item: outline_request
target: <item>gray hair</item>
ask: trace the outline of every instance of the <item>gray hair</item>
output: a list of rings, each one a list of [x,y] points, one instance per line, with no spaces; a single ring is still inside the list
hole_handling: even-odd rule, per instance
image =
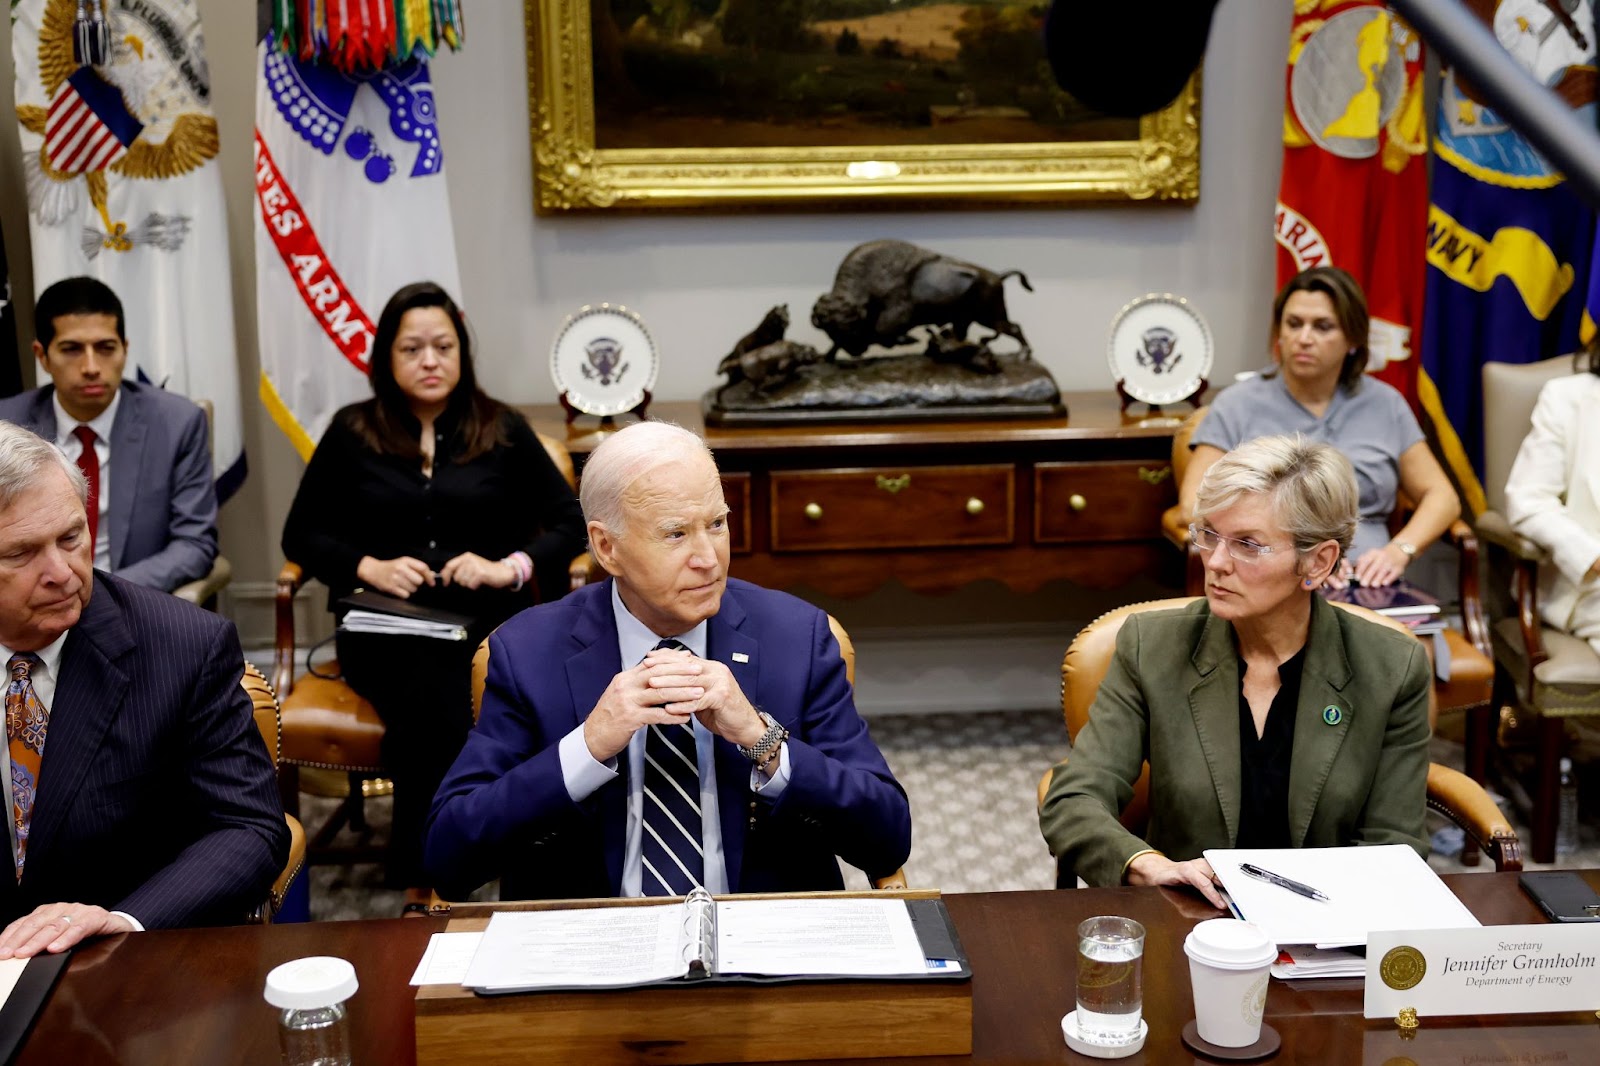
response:
[[[0,509],[8,508],[16,498],[35,484],[46,471],[53,469],[59,470],[66,475],[80,502],[86,505],[88,488],[84,473],[54,445],[24,427],[0,420]]]
[[[1306,440],[1298,435],[1259,437],[1226,453],[1207,470],[1198,489],[1194,515],[1197,521],[1234,505],[1244,496],[1261,495],[1270,499],[1275,517],[1290,536],[1298,553],[1305,554],[1327,540],[1337,541],[1342,556],[1349,551],[1359,518],[1359,492],[1352,464],[1337,450],[1328,444]]]
[[[580,501],[585,521],[598,523],[615,537],[623,536],[626,528],[623,498],[629,486],[648,471],[670,462],[703,457],[715,470],[715,461],[703,438],[671,422],[647,421],[629,425],[606,439],[591,454],[582,469]]]

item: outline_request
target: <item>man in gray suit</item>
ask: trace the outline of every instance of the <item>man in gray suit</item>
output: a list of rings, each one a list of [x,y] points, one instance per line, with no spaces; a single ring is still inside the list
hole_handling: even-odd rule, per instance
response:
[[[88,508],[94,567],[134,583],[167,591],[207,574],[217,554],[216,501],[205,412],[187,399],[154,386],[122,380],[127,354],[123,307],[113,291],[95,278],[77,277],[59,281],[42,292],[36,307],[34,355],[53,383],[0,401],[0,418],[24,426],[55,444],[84,471],[91,487]]]

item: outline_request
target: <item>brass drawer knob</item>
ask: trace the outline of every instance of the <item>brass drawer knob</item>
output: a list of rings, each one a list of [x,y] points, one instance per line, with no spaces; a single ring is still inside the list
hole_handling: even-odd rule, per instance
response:
[[[976,497],[971,497],[966,502],[965,509],[968,514],[976,516],[982,514],[985,509],[985,505],[982,500]]]
[[[804,509],[804,513],[807,518],[813,521],[819,521],[823,515],[822,507],[817,502],[809,502]]]
[[[1087,506],[1087,501],[1085,497],[1080,494],[1074,493],[1069,497],[1068,502],[1071,509],[1076,512],[1081,512],[1085,510]]]

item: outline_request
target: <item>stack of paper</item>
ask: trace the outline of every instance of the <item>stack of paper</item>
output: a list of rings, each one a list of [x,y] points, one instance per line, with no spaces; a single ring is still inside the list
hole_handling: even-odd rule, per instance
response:
[[[1331,949],[1364,946],[1371,931],[1478,927],[1480,923],[1411,847],[1398,845],[1313,849],[1244,849],[1210,850],[1204,854],[1225,888],[1235,914],[1260,926],[1293,961],[1273,967],[1276,976],[1338,976],[1364,974],[1364,965],[1352,955],[1322,955],[1306,952],[1304,948]],[[1244,862],[1316,889],[1329,897],[1328,901],[1315,900],[1241,872]]]
[[[1307,945],[1292,945],[1280,950],[1279,958],[1271,967],[1272,975],[1281,979],[1316,977],[1359,977],[1365,974],[1365,954],[1360,948],[1332,948],[1322,949]]]
[[[351,632],[420,636],[457,641],[467,640],[467,630],[462,625],[363,610],[350,610],[345,614],[340,627]]]

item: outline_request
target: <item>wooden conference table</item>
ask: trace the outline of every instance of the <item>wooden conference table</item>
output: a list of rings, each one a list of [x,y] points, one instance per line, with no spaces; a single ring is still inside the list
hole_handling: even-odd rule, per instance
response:
[[[304,955],[337,954],[354,962],[362,988],[349,1004],[354,1065],[401,1066],[414,1061],[412,990],[407,983],[430,935],[445,923],[431,918],[140,933],[112,938],[78,952],[16,1061],[23,1066],[277,1064],[277,1014],[260,998],[266,972],[278,963]],[[972,1058],[902,1060],[911,1063],[1087,1063],[1063,1045],[1058,1021],[1074,1004],[1075,923],[1102,912],[1133,917],[1147,927],[1144,1012],[1151,1031],[1144,1051],[1124,1062],[1204,1064],[1180,1044],[1180,1029],[1192,1016],[1191,988],[1181,940],[1193,923],[1215,913],[1176,890],[1124,888],[952,895],[945,900],[971,959],[974,1022]],[[1431,1063],[1600,1062],[1600,1023],[1591,1012],[1503,1019],[1426,1019],[1415,1037],[1404,1040],[1391,1021],[1364,1021],[1360,979],[1272,981],[1265,1016],[1284,1038],[1274,1063],[1372,1064],[1376,1066],[1427,1066]],[[1543,919],[1510,874],[1447,875],[1446,882],[1486,925],[1538,923]],[[506,1062],[522,1062],[527,1049],[507,1048]],[[1600,870],[1584,875],[1600,888]]]

